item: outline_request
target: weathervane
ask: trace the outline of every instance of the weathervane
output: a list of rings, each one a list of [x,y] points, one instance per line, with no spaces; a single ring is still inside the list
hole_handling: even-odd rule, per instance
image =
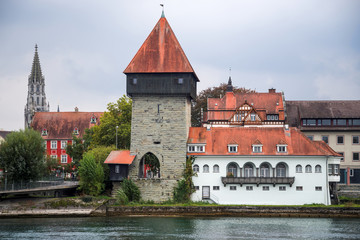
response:
[[[162,13],[161,17],[165,17],[164,12],[164,4],[160,4],[160,5],[162,8]]]

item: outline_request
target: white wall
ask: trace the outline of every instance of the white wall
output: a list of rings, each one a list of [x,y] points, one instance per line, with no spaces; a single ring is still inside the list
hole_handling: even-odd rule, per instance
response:
[[[326,157],[305,157],[270,156],[197,156],[194,164],[199,165],[200,171],[197,175],[193,177],[194,186],[199,186],[199,190],[192,194],[192,201],[202,201],[202,186],[210,186],[210,190],[211,198],[221,204],[279,205],[299,205],[317,203],[329,205],[330,203],[329,191],[327,181],[327,174]],[[243,184],[243,187],[238,184],[228,184],[225,188],[221,181],[221,177],[225,177],[227,172],[227,165],[232,162],[236,162],[242,169],[246,162],[250,162],[254,163],[256,168],[260,167],[261,163],[266,162],[270,163],[271,167],[275,168],[278,163],[282,162],[288,165],[287,177],[295,177],[295,182],[291,187],[287,184],[276,184],[275,186],[267,184],[261,184],[257,187],[256,184]],[[312,166],[312,173],[305,173],[305,166],[309,164]],[[220,169],[219,173],[213,173],[213,165],[218,164]],[[296,173],[296,165],[302,164],[302,173]],[[203,173],[203,167],[205,164],[209,165],[209,173]],[[315,166],[319,164],[321,167],[321,173],[315,173]],[[253,191],[247,191],[245,186],[253,186]],[[279,186],[286,186],[286,191],[279,191]],[[296,191],[296,186],[302,186],[304,191]],[[315,186],[321,186],[323,191],[315,191]],[[269,186],[269,191],[263,191],[262,186]],[[219,186],[221,190],[213,190],[213,186]],[[236,186],[236,190],[230,190],[230,186]]]

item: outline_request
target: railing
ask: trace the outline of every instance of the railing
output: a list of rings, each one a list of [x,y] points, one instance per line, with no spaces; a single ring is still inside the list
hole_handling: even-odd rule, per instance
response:
[[[225,187],[227,183],[228,184],[240,184],[241,187],[244,184],[257,184],[257,186],[260,184],[273,184],[274,186],[277,184],[289,184],[290,186],[291,187],[295,180],[295,177],[222,177],[221,180]]]
[[[0,191],[14,191],[18,190],[31,189],[44,187],[55,186],[64,184],[64,179],[53,176],[49,177],[45,177],[37,181],[19,181],[17,182],[13,181],[9,181],[5,178],[6,179],[2,179],[2,181],[0,184]]]

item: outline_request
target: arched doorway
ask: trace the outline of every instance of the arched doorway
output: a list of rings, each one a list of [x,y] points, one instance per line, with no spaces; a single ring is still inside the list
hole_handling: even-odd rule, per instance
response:
[[[141,158],[139,166],[139,178],[160,178],[160,162],[158,159],[153,153],[149,152],[148,152]]]

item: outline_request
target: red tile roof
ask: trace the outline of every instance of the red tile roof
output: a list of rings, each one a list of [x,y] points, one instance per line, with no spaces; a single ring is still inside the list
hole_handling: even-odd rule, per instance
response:
[[[78,128],[79,132],[79,137],[83,137],[85,129],[91,128],[94,124],[91,123],[91,117],[94,116],[96,117],[96,125],[100,124],[100,117],[104,112],[36,112],[32,120],[31,127],[35,130],[40,132],[44,129],[48,130],[47,131],[47,136],[43,136],[44,139],[72,139],[72,135],[75,128]]]
[[[257,113],[262,120],[266,120],[266,114],[279,114],[279,120],[284,120],[284,109],[282,93],[273,92],[269,93],[236,93],[228,92],[224,97],[220,98],[208,98],[207,106],[208,110],[205,120],[228,120],[234,115],[234,111],[245,104],[247,104],[255,109]]]
[[[135,155],[130,155],[130,151],[128,150],[124,150],[122,151],[112,151],[106,159],[104,163],[107,164],[126,164],[130,165],[133,161],[135,157]]]
[[[311,141],[296,128],[290,128],[289,130],[279,127],[269,128],[261,127],[248,127],[244,128],[228,127],[215,127],[208,130],[202,127],[191,127],[189,133],[188,144],[206,143],[205,149],[205,153],[188,153],[192,155],[287,155],[310,156],[338,155],[330,147],[322,146],[324,144]],[[262,149],[263,153],[252,153],[252,145],[260,141],[263,146]],[[234,141],[238,144],[238,153],[229,153],[227,145]],[[287,153],[277,153],[277,145],[287,143]]]
[[[168,22],[165,17],[161,17],[150,34],[145,41],[127,67],[124,71],[124,73],[167,73],[172,72],[195,73],[192,67],[179,43]]]

